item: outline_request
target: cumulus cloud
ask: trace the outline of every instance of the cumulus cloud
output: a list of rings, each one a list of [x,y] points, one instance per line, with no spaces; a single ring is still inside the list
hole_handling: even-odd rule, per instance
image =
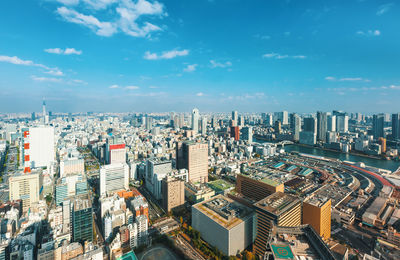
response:
[[[274,59],[304,59],[308,58],[304,55],[292,55],[282,54],[271,52],[273,53],[267,53],[262,56],[263,58]]]
[[[162,31],[161,27],[147,21],[143,21],[145,16],[148,17],[150,16],[157,17],[167,16],[163,4],[156,1],[152,2],[145,0],[132,1],[128,0],[84,0],[78,1],[68,0],[70,1],[58,1],[65,6],[58,7],[56,13],[62,17],[66,21],[84,26],[90,29],[100,36],[104,36],[108,37],[113,35],[118,32],[122,32],[133,37],[150,37],[151,32]],[[113,17],[110,17],[108,21],[101,21],[98,17],[98,13],[107,9]],[[82,5],[77,4],[82,3]]]
[[[223,63],[215,61],[216,60],[210,60],[211,68],[222,68],[231,67],[232,65],[233,64],[229,61]]]
[[[51,48],[43,50],[48,53],[57,54],[72,55],[70,54],[81,55],[82,53],[82,51],[81,50],[77,50],[74,48],[68,48],[64,49],[60,48]]]
[[[184,70],[186,72],[193,72],[195,71],[197,66],[199,65],[197,64],[190,64],[192,65],[187,65],[186,69],[185,67]]]
[[[170,59],[180,56],[186,56],[189,54],[189,50],[185,49],[183,50],[176,50],[166,51],[159,55],[156,53],[152,53],[148,51],[146,51],[144,55],[144,59],[151,60]]]

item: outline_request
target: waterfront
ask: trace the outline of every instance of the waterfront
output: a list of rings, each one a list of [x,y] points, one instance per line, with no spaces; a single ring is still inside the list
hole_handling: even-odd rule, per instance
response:
[[[387,160],[377,159],[350,154],[349,154],[316,148],[303,146],[295,144],[291,145],[285,145],[283,149],[287,152],[297,151],[296,152],[314,155],[338,159],[343,161],[362,162],[369,166],[385,169],[392,171],[395,171],[400,165],[400,161],[393,161]],[[255,139],[254,141],[261,143],[266,142],[261,140]]]

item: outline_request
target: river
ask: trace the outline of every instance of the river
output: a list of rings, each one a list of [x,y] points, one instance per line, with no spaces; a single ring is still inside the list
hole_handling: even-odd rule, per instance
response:
[[[356,155],[352,154],[341,153],[341,152],[330,151],[309,147],[302,146],[294,144],[292,145],[285,145],[283,149],[287,152],[295,151],[301,153],[302,153],[338,159],[343,161],[362,162],[367,165],[378,168],[386,169],[392,171],[394,171],[400,167],[400,161],[383,160],[370,158]],[[265,141],[254,139],[255,142],[263,143]]]

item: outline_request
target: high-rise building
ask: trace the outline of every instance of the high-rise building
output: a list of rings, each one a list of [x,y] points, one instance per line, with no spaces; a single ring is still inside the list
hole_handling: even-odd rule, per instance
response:
[[[9,199],[12,201],[22,199],[23,211],[26,212],[32,204],[37,202],[41,199],[42,195],[41,193],[43,180],[41,171],[25,174],[20,173],[13,175],[9,177]]]
[[[336,131],[341,133],[348,132],[348,122],[349,118],[346,112],[337,111],[333,111],[333,115],[336,116]]]
[[[93,241],[93,211],[92,207],[91,202],[88,195],[77,196],[72,200],[70,205],[71,207],[71,237],[73,242],[79,242],[82,244],[87,241]]]
[[[317,139],[320,141],[324,142],[326,141],[327,125],[327,113],[318,111],[317,114]]]
[[[262,257],[265,251],[269,236],[273,226],[288,227],[295,227],[301,225],[302,214],[301,201],[300,199],[291,195],[281,192],[277,192],[261,200],[254,204],[254,208],[256,209],[257,223],[256,229],[257,235],[253,246],[253,250],[257,256]]]
[[[295,141],[299,141],[301,129],[301,120],[300,116],[295,113],[291,113],[293,114],[290,114],[290,127],[293,134],[293,140]]]
[[[145,118],[145,129],[147,130],[151,130],[153,126],[153,118],[147,115]]]
[[[316,134],[317,132],[317,120],[313,117],[307,117],[309,118],[304,118],[304,120],[303,131],[307,132],[311,132]]]
[[[103,196],[110,192],[115,191],[121,190],[125,189],[125,190],[129,188],[129,166],[125,163],[117,163],[115,164],[105,165],[101,167],[100,172],[100,194]]]
[[[238,141],[240,138],[240,134],[239,127],[237,126],[233,126],[230,128],[231,132],[230,130],[230,135],[233,139],[234,138],[235,141]]]
[[[384,121],[385,119],[384,114],[376,114],[378,115],[373,115],[373,119],[372,132],[374,139],[378,140],[381,137],[385,137],[384,134]]]
[[[230,126],[238,126],[238,112],[236,111],[232,111],[232,125]]]
[[[274,193],[279,192],[284,192],[284,184],[272,179],[266,178],[260,180],[252,177],[253,176],[246,176],[238,173],[236,184],[236,191],[240,194],[253,200],[257,201],[262,199]]]
[[[202,117],[201,122],[201,134],[204,135],[207,133],[207,119],[206,117]]]
[[[289,123],[288,113],[287,111],[283,111],[281,112],[275,112],[274,115],[275,118],[274,121],[280,121],[282,125],[288,125]]]
[[[274,125],[274,129],[275,133],[280,134],[282,133],[282,124],[280,120],[276,120],[278,121],[275,121]]]
[[[269,112],[266,116],[265,126],[266,125],[272,127],[273,125],[273,115],[270,113]]]
[[[47,124],[49,122],[46,122],[46,115],[47,117],[46,108],[46,103],[44,97],[43,99],[42,108],[43,124]]]
[[[108,164],[121,163],[125,163],[126,161],[126,150],[124,141],[121,137],[113,136],[108,138],[107,137],[106,148],[106,163]]]
[[[400,113],[395,113],[397,114],[392,114],[392,137],[395,141],[396,140],[400,139]]]
[[[198,127],[199,121],[199,110],[196,108],[195,107],[192,111],[192,122],[191,127],[195,135],[196,134],[197,134],[199,129],[199,125]]]
[[[238,126],[243,127],[244,127],[245,122],[244,117],[242,114],[239,118]]]
[[[253,128],[250,126],[246,126],[248,127],[243,127],[241,130],[241,132],[240,139],[244,140],[251,144],[253,139]]]
[[[386,138],[381,137],[380,136],[378,140],[381,147],[381,152],[386,153],[387,148],[386,147]]]
[[[163,205],[163,207],[166,212],[170,212],[171,210],[184,204],[185,202],[185,189],[184,180],[170,176],[166,176],[162,181]]]
[[[336,132],[336,116],[334,115],[328,115],[327,120],[327,131],[334,132]]]
[[[54,138],[54,127],[39,126],[41,127],[30,127],[28,131],[24,131],[24,141],[23,153],[24,165],[27,173],[33,168],[44,167],[49,167],[53,163],[55,159]]]
[[[145,184],[148,191],[153,194],[153,196],[157,199],[161,199],[162,197],[162,181],[166,176],[166,175],[171,173],[172,171],[172,165],[171,161],[164,161],[156,159],[151,159],[147,161],[146,166]]]
[[[303,224],[310,224],[315,230],[322,238],[326,239],[330,238],[331,234],[331,201],[329,198],[316,196],[305,200],[303,203]]]
[[[188,170],[188,178],[190,182],[208,182],[208,144],[202,143],[198,143],[191,141],[186,141],[181,143],[177,143],[176,148],[176,165],[178,170],[184,168]]]

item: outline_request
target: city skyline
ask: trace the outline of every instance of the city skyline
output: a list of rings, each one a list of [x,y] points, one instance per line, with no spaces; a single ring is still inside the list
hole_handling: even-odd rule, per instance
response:
[[[237,110],[247,112],[280,111],[284,110],[301,112],[343,110],[370,114],[381,112],[391,113],[398,112],[396,104],[400,91],[400,79],[396,70],[400,65],[399,36],[396,30],[400,22],[394,18],[399,14],[399,5],[390,2],[360,1],[341,1],[336,3],[315,1],[300,4],[292,1],[251,2],[229,1],[144,1],[113,0],[107,1],[71,0],[24,1],[24,9],[17,3],[8,1],[1,4],[1,22],[8,25],[0,28],[0,112],[24,112],[39,111],[39,102],[45,97],[52,111],[61,112],[100,111],[107,112],[145,111],[150,112],[173,111],[189,111],[195,107],[204,112]]]

